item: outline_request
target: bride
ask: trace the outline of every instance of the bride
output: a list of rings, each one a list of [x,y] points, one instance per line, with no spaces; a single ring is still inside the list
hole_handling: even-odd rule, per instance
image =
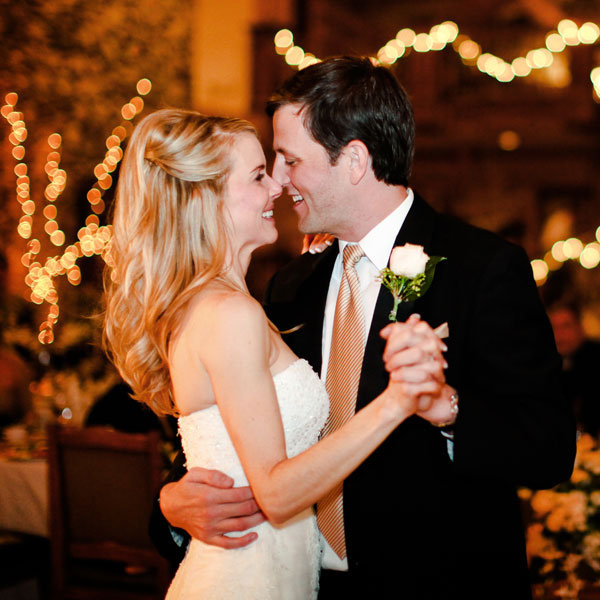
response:
[[[394,383],[334,433],[318,441],[329,410],[324,385],[305,360],[297,359],[246,288],[245,276],[253,250],[277,239],[272,207],[282,188],[266,173],[266,160],[252,124],[241,120],[205,116],[188,110],[164,109],[147,116],[134,130],[121,170],[114,213],[114,235],[107,259],[105,341],[109,354],[138,399],[158,413],[177,414],[188,467],[200,466],[218,469],[234,477],[236,486],[250,485],[267,521],[256,526],[256,543],[230,551],[193,539],[167,594],[167,599],[200,598],[308,599],[316,597],[320,554],[318,531],[312,505],[347,476],[414,410],[420,394],[437,394],[440,384],[431,378],[420,384]]]

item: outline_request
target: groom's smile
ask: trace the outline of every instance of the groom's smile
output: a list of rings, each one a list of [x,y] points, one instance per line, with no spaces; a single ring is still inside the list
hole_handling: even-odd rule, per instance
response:
[[[273,171],[273,178],[284,187],[292,199],[295,210],[299,218],[298,228],[304,233],[328,232],[340,235],[340,217],[343,213],[343,206],[340,202],[341,176],[339,165],[332,165],[328,154],[324,147],[313,139],[304,125],[304,116],[299,104],[290,104],[278,108],[273,116],[274,141],[273,145],[276,155]]]

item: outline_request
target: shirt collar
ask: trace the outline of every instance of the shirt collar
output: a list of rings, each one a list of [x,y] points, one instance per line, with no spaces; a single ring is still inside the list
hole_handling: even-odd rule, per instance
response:
[[[379,271],[387,266],[392,249],[398,233],[404,222],[414,200],[414,195],[411,188],[407,188],[407,196],[396,209],[381,221],[373,228],[358,242],[367,257]],[[341,255],[348,242],[341,240],[339,242],[339,251]]]

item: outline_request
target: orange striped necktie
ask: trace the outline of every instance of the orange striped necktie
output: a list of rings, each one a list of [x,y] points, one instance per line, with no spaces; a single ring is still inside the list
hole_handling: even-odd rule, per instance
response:
[[[344,248],[343,255],[344,270],[337,299],[327,373],[326,386],[330,401],[330,414],[322,435],[326,435],[338,429],[354,415],[364,352],[365,338],[365,325],[360,284],[355,264],[365,255],[359,244],[349,244]],[[343,483],[340,483],[317,503],[317,519],[320,530],[331,547],[341,559],[346,557],[343,510]]]

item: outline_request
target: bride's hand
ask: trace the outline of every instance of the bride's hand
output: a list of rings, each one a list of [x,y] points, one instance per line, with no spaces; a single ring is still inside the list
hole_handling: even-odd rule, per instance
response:
[[[405,381],[394,381],[390,378],[386,391],[387,395],[391,398],[393,409],[398,410],[403,419],[416,414],[420,416],[424,409],[429,409],[432,403],[431,399],[440,395],[443,385],[438,381],[434,379],[427,379],[425,372],[421,375],[417,374],[417,369],[412,369],[409,371],[424,381],[417,383],[412,383]]]
[[[381,336],[387,340],[383,355],[383,359],[392,381],[415,383],[421,383],[430,380],[445,382],[444,369],[448,366],[441,352],[448,350],[445,344],[427,323],[420,320],[419,315],[414,314],[404,323],[392,323],[381,330]]]
[[[399,384],[401,388],[392,388],[404,395],[407,408],[411,414],[425,415],[431,409],[435,399],[442,393],[445,383],[444,369],[447,365],[442,353],[448,348],[427,323],[420,320],[419,315],[413,315],[404,323],[392,323],[382,330],[381,334],[387,341],[383,356],[386,368],[390,374],[390,385]]]

